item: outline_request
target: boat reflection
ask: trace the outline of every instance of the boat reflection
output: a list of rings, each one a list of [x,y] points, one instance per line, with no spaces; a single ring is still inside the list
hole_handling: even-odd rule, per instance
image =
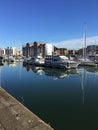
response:
[[[16,67],[17,66],[17,62],[13,61],[15,62],[5,62],[4,64],[9,66],[10,67]]]
[[[78,73],[77,69],[73,69],[65,70],[60,69],[48,68],[44,68],[45,75],[50,76],[52,76],[54,80],[59,79],[65,78],[70,74],[78,74]]]
[[[43,71],[43,67],[30,65],[26,64],[23,64],[23,67],[26,68],[27,71],[37,73],[35,74],[42,75]]]
[[[42,75],[43,71],[43,67],[37,66],[33,66],[32,68],[34,73],[39,74],[37,75]]]
[[[56,69],[48,67],[42,67],[38,66],[26,65],[23,64],[23,68],[24,66],[28,72],[29,70],[31,73],[31,71],[39,75],[43,74],[44,71],[45,75],[53,77],[54,80],[64,78],[68,76],[70,74],[79,74],[77,70],[77,69],[61,70],[63,69]]]
[[[89,67],[85,69],[88,71],[89,72],[98,74],[98,67]]]

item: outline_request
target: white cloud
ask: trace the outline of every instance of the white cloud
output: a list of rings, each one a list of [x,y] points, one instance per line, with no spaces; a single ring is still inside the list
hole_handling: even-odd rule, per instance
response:
[[[63,48],[72,49],[79,49],[83,47],[84,45],[84,39],[82,38],[80,39],[67,40],[59,42],[55,43],[57,42],[53,43],[52,44],[59,48]],[[91,45],[96,45],[94,44],[98,45],[98,36],[92,36],[94,37],[90,37],[86,39],[86,46]]]

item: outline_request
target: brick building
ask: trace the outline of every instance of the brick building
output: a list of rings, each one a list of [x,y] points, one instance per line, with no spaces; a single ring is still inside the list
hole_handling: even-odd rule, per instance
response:
[[[27,44],[23,46],[22,49],[23,56],[29,57],[36,56],[40,56],[44,57],[46,55],[51,54],[52,56],[53,49],[51,44],[44,44],[41,42],[35,42],[33,43],[25,43]]]

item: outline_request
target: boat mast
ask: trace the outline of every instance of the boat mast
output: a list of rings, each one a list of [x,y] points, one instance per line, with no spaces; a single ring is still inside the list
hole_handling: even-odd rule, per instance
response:
[[[83,57],[85,60],[86,56],[86,34],[87,36],[86,31],[86,21],[84,24],[84,42],[83,53]]]

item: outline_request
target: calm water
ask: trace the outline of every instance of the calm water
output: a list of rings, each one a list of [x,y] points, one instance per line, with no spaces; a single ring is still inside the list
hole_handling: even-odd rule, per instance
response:
[[[12,64],[12,65],[5,64],[4,66],[0,66],[1,75],[0,76],[0,85],[16,98],[33,112],[47,123],[48,123],[56,130],[83,130],[94,129],[98,128],[98,124],[97,126],[98,120],[98,76],[97,69],[95,68],[79,68],[76,70],[70,70],[66,71],[57,69],[36,67],[26,66],[25,65],[24,67],[22,63],[17,63],[16,65]]]

